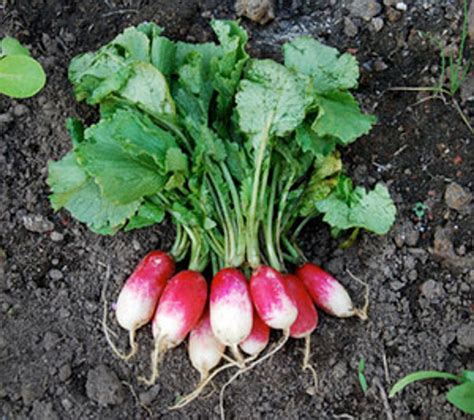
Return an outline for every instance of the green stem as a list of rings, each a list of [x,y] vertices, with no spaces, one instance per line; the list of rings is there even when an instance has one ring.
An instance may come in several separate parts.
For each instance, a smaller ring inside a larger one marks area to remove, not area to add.
[[[439,371],[419,371],[410,374],[404,377],[395,383],[391,390],[390,389],[389,398],[391,398],[405,387],[410,384],[417,381],[421,380],[430,379],[445,379],[454,380],[459,382],[463,380],[458,376],[450,373]]]
[[[262,168],[266,149],[268,142],[268,134],[263,138],[261,139],[257,153],[252,192],[251,197],[251,201],[248,213],[247,228],[247,256],[248,262],[252,268],[257,268],[260,264],[260,256],[258,236],[259,224],[260,219],[257,216],[257,208],[259,197]]]
[[[195,271],[200,271],[201,249],[201,245],[198,236],[196,236],[196,232],[184,224],[183,227],[189,236],[191,240],[191,255],[189,263],[189,269]]]
[[[237,240],[236,248],[236,252],[235,259],[232,266],[238,267],[243,264],[245,256],[245,240],[244,231],[245,229],[244,222],[239,194],[236,187],[233,179],[226,165],[222,161],[220,165],[225,178],[230,189],[231,195],[233,202],[234,208],[236,215],[237,221],[236,242]]]
[[[284,269],[284,262],[283,253],[281,247],[282,221],[289,193],[292,185],[294,181],[294,177],[295,175],[293,171],[290,177],[284,187],[279,201],[277,218],[275,230],[275,242],[277,249],[278,257]]]
[[[234,260],[235,252],[235,227],[229,215],[228,207],[223,196],[222,192],[219,187],[217,182],[214,177],[211,170],[209,174],[214,187],[215,192],[218,198],[218,202],[221,208],[224,219],[224,222],[227,228],[228,240],[226,241],[225,260],[226,266],[231,266]]]
[[[273,224],[273,220],[275,201],[277,186],[278,179],[279,175],[279,165],[276,165],[272,175],[272,179],[271,184],[270,191],[267,204],[266,225],[264,231],[265,244],[266,246],[268,259],[271,266],[278,271],[282,271],[282,266],[276,252],[275,247],[275,242]]]

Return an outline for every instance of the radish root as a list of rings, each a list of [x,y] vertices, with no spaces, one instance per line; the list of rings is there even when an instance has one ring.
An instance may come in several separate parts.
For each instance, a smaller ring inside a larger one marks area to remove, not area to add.
[[[305,337],[305,344],[303,361],[303,365],[302,367],[303,371],[309,370],[311,373],[313,377],[314,387],[316,391],[318,388],[318,378],[316,370],[310,362],[310,358],[311,356],[310,352],[311,344],[311,336],[309,335]]]
[[[211,380],[221,372],[232,367],[240,366],[234,361],[221,366],[216,369],[209,375],[201,380],[194,390],[189,394],[181,399],[178,403],[170,407],[169,406],[169,410],[174,410],[183,408],[199,396],[204,389],[210,382]]]
[[[102,326],[106,340],[110,347],[112,351],[116,356],[122,360],[127,361],[137,353],[138,347],[135,340],[135,336],[136,330],[130,330],[129,335],[129,340],[131,348],[130,352],[127,354],[122,353],[116,346],[111,339],[109,329],[107,323],[108,302],[106,296],[106,292],[110,275],[110,265],[107,265],[106,277],[104,283],[102,291],[103,309]]]
[[[255,360],[249,365],[240,369],[225,383],[221,389],[219,396],[219,405],[221,420],[225,420],[224,398],[225,390],[229,386],[241,375],[252,369],[259,364],[278,352],[285,344],[289,338],[289,329],[284,330],[284,335],[280,341],[273,349],[263,356]]]
[[[162,337],[158,336],[158,337],[155,341],[154,349],[151,355],[151,364],[152,370],[151,374],[149,378],[141,377],[137,378],[141,381],[150,386],[154,384],[159,375],[159,366],[168,348],[166,337]]]
[[[369,320],[368,319],[369,297],[370,288],[367,282],[365,282],[360,279],[350,272],[352,271],[346,270],[352,279],[363,285],[365,287],[364,302],[364,306],[361,308],[354,308],[353,312],[354,316],[356,316],[363,321]]]
[[[245,365],[246,361],[243,356],[239,349],[237,344],[235,344],[230,347],[231,349],[232,355],[235,357],[236,361],[240,367],[246,366]]]

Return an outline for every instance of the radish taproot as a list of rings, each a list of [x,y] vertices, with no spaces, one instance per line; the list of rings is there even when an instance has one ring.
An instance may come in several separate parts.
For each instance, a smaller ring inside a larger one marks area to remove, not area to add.
[[[198,322],[205,308],[207,297],[207,284],[203,276],[198,272],[190,270],[186,270],[179,273],[172,277],[166,286],[161,297],[152,322],[152,330],[155,346],[151,356],[152,370],[150,378],[141,378],[148,385],[154,384],[158,375],[158,365],[160,360],[166,351],[179,345]]]
[[[242,351],[251,356],[256,356],[263,351],[268,344],[269,341],[270,329],[262,320],[254,308],[253,318],[253,322],[252,329],[250,333],[239,345]]]
[[[332,276],[317,265],[310,263],[306,263],[296,270],[296,274],[303,282],[317,307],[329,314],[341,318],[356,316],[363,320],[367,320],[366,308],[360,309],[355,307],[346,289]]]
[[[207,308],[198,323],[190,333],[189,339],[188,352],[192,365],[197,369],[201,376],[200,381],[201,383],[208,377],[210,370],[218,365],[222,357],[225,350],[225,345],[216,338],[211,327],[209,309]]]
[[[157,306],[158,301],[167,281],[172,275],[175,269],[175,265],[173,259],[167,254],[161,251],[152,251],[144,257],[130,276],[126,281],[119,294],[116,306],[116,317],[119,325],[123,328],[129,331],[129,337],[131,349],[127,355],[122,355],[115,347],[109,337],[106,324],[104,327],[107,340],[116,354],[120,357],[126,360],[133,356],[136,352],[138,348],[135,341],[135,335],[136,331],[151,320]]]
[[[219,271],[214,277],[211,285],[210,300],[210,320],[212,329],[216,337],[224,344],[230,347],[234,355],[241,364],[243,362],[243,358],[238,349],[238,344],[250,334],[252,328],[253,308],[246,277],[238,269],[232,268],[226,268]]]

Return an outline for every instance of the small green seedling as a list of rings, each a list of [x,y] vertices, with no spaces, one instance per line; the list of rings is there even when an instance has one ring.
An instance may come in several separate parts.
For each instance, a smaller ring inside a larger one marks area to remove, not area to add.
[[[366,393],[368,388],[368,386],[366,378],[364,373],[365,369],[365,359],[362,357],[359,362],[358,371],[358,376],[360,385],[363,392]]]
[[[46,80],[45,74],[39,62],[32,58],[27,48],[21,45],[16,39],[10,37],[6,37],[1,40],[0,47],[0,93],[15,98],[27,98],[33,96],[41,90],[45,84]]]
[[[394,385],[390,391],[389,395],[390,399],[408,385],[414,382],[427,379],[444,379],[453,380],[459,383],[459,384],[450,389],[446,395],[448,401],[460,410],[468,414],[474,414],[474,371],[463,371],[460,375],[455,375],[450,373],[438,371],[419,371],[410,374],[402,378]]]
[[[427,205],[422,202],[416,202],[413,207],[412,210],[415,215],[418,219],[422,219],[425,215],[428,208]]]

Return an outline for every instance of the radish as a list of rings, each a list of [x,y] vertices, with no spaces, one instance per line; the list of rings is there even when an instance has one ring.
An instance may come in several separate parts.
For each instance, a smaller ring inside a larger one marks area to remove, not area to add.
[[[255,360],[250,364],[238,370],[222,387],[219,396],[219,402],[221,417],[224,418],[224,393],[227,387],[242,374],[250,370],[279,351],[284,345],[289,337],[291,326],[297,318],[298,311],[282,274],[271,267],[267,266],[260,266],[254,272],[251,277],[250,284],[250,292],[256,311],[264,323],[271,328],[283,330],[284,335],[274,348],[261,357]]]
[[[284,277],[287,283],[288,288],[298,309],[298,314],[296,319],[290,329],[290,336],[294,338],[303,338],[309,336],[316,328],[318,321],[318,315],[313,303],[302,281],[297,277],[293,275],[285,275]]]
[[[257,356],[260,352],[264,350],[267,345],[269,341],[269,337],[270,331],[269,327],[264,323],[254,308],[253,318],[253,322],[252,329],[249,336],[242,341],[239,345],[242,350],[246,353],[252,356]]]
[[[211,327],[209,309],[206,309],[199,322],[191,332],[189,338],[188,353],[192,364],[199,372],[201,376],[201,384],[209,375],[209,371],[218,365],[225,350],[225,345],[220,342],[215,336]]]
[[[128,359],[136,353],[138,347],[135,342],[135,334],[138,329],[150,321],[152,318],[160,296],[165,286],[167,281],[173,273],[175,268],[173,259],[165,253],[160,251],[152,251],[145,256],[125,283],[118,297],[116,308],[116,315],[119,325],[123,328],[129,331],[129,335],[131,350],[128,355],[122,355],[112,343],[109,336],[106,324],[104,324],[104,330],[108,341],[115,353],[120,357],[124,359]]]
[[[203,276],[199,272],[188,270],[177,274],[169,281],[164,290],[160,300],[152,322],[152,330],[155,346],[152,356],[152,373],[149,379],[143,379],[146,384],[150,385],[154,383],[158,375],[158,365],[160,359],[166,351],[179,345],[198,322],[203,312],[206,303],[207,295],[207,285]]]
[[[357,316],[363,320],[367,320],[367,308],[361,309],[355,308],[349,295],[345,288],[333,277],[322,269],[314,264],[310,263],[306,263],[297,270],[296,274],[304,283],[312,298],[317,306],[329,314],[341,318]]]
[[[214,278],[211,285],[210,302],[210,319],[212,330],[217,338],[224,344],[230,347],[239,362],[243,362],[242,356],[238,350],[238,344],[250,334],[252,326],[253,309],[248,286],[245,276],[238,269],[232,268],[226,268],[219,271]]]
[[[308,370],[312,373],[315,386],[317,389],[317,376],[316,371],[310,362],[311,335],[318,325],[318,314],[311,298],[305,286],[302,281],[294,275],[285,275],[285,279],[289,290],[298,308],[298,315],[295,321],[290,328],[290,336],[297,339],[304,338],[305,342],[305,346],[303,360],[303,370]]]
[[[262,320],[271,328],[284,330],[289,332],[290,328],[297,316],[297,308],[289,292],[284,278],[279,272],[272,268],[267,266],[260,266],[252,275],[250,283],[250,289],[253,302],[258,313]]]

